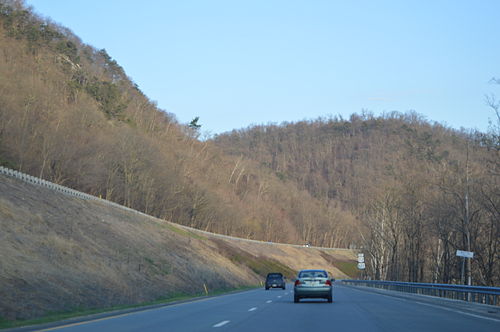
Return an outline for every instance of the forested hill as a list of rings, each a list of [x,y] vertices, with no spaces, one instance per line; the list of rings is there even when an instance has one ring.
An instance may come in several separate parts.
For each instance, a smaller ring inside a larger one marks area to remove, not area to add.
[[[417,176],[421,176],[420,182],[430,180],[428,172],[443,164],[463,164],[466,154],[465,144],[469,137],[466,133],[455,131],[436,124],[431,124],[416,113],[403,114],[394,112],[378,117],[368,114],[361,115],[353,114],[348,121],[337,117],[277,125],[257,126],[220,135],[215,138],[215,143],[230,155],[241,155],[256,161],[272,170],[280,179],[297,183],[299,188],[306,190],[314,197],[326,204],[340,204],[345,208],[359,215],[370,201],[388,189],[400,186]]]
[[[198,140],[199,133],[197,127],[178,123],[174,115],[161,110],[143,94],[138,86],[126,75],[125,71],[107,52],[82,43],[71,31],[36,15],[20,1],[0,0],[0,164],[110,200],[164,219],[214,232],[270,241],[300,243],[311,241],[319,245],[346,247],[355,240],[354,230],[341,226],[351,224],[353,220],[349,212],[324,206],[306,191],[299,190],[293,182],[283,182],[269,170],[246,158],[226,155],[212,143]]]
[[[324,206],[333,206],[349,213],[356,218],[363,244],[370,255],[371,270],[375,278],[397,280],[455,282],[459,281],[460,262],[455,256],[456,249],[475,251],[472,271],[475,280],[487,284],[498,284],[500,275],[498,257],[500,233],[500,200],[498,126],[487,135],[449,129],[439,124],[433,124],[412,112],[405,114],[395,112],[378,117],[369,114],[352,115],[349,120],[332,118],[277,125],[257,126],[217,136],[214,142],[228,154],[242,155],[271,169],[282,181],[296,183],[298,188],[307,191]]]
[[[362,246],[369,257],[367,272],[378,278],[437,281],[456,281],[460,261],[455,258],[455,249],[469,249],[476,253],[472,270],[479,284],[499,283],[499,176],[498,135],[460,132],[421,119],[415,114],[392,114],[380,117],[353,115],[349,120],[333,119],[255,127],[218,136],[212,140],[200,141],[198,127],[178,123],[174,114],[163,111],[147,98],[119,64],[107,52],[82,43],[71,31],[36,15],[19,0],[0,0],[0,164],[107,199],[164,219],[214,232],[269,241],[299,243],[310,242],[314,245],[335,247]],[[466,191],[469,207],[465,208]]]

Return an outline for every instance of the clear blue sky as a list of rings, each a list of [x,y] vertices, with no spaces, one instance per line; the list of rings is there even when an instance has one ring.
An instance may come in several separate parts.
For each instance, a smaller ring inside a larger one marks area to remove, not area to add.
[[[437,121],[454,128],[474,128],[485,131],[494,114],[485,104],[485,94],[495,93],[500,97],[500,86],[488,83],[492,77],[500,77],[500,1],[490,0],[345,1],[295,0],[178,0],[174,1],[148,0],[26,0],[37,12],[70,29],[86,43],[99,49],[105,48],[149,98],[157,102],[159,107],[176,115],[179,122],[186,123],[199,115],[203,130],[215,134],[256,124],[277,123],[341,114],[344,118],[365,108],[377,115],[383,112],[414,110],[432,121]]]

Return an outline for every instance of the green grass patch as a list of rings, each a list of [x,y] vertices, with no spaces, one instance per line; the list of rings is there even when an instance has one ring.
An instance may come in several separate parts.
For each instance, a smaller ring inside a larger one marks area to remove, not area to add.
[[[225,242],[218,240],[213,241],[218,245],[220,253],[230,259],[233,263],[246,266],[259,275],[265,277],[268,273],[275,272],[280,272],[288,278],[293,278],[297,272],[286,265],[276,260],[263,257],[258,257],[242,250],[231,246]]]
[[[357,262],[355,261],[338,260],[336,259],[332,256],[322,251],[321,250],[320,254],[326,261],[333,265],[346,275],[352,278],[356,278],[358,276],[359,272],[357,268]]]
[[[208,290],[208,295],[211,296],[223,295],[229,293],[249,290],[262,287],[259,285],[247,285],[249,286],[244,286],[233,288],[225,288],[219,289],[212,291]]]
[[[189,294],[174,294],[168,297],[162,297],[156,300],[132,305],[122,305],[104,308],[86,309],[75,309],[70,311],[56,312],[51,312],[43,317],[35,319],[10,321],[0,316],[0,329],[12,328],[32,325],[36,325],[50,323],[77,317],[81,317],[115,311],[143,307],[160,304],[167,304],[173,302],[186,300],[206,296],[204,292],[203,293]],[[231,292],[249,290],[260,286],[255,285],[253,286],[245,286],[233,288],[228,288],[209,291],[208,295],[211,296],[222,295]]]
[[[185,236],[193,238],[200,240],[206,240],[207,238],[194,232],[183,229],[175,226],[169,223],[164,223],[166,224],[163,224],[166,228],[174,232],[183,236]]]
[[[358,270],[356,262],[340,261],[338,261],[333,264],[338,268],[338,269],[347,275],[352,278],[356,278],[358,275],[360,270]]]
[[[258,274],[262,276],[267,276],[268,273],[276,272],[280,272],[288,278],[293,278],[298,272],[285,265],[280,262],[271,259],[267,259],[262,257],[253,257],[248,259],[243,263],[246,265],[253,271]]]

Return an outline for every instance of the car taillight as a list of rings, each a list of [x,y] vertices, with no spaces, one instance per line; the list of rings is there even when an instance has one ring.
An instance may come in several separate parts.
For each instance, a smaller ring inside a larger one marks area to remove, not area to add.
[[[301,284],[300,280],[296,280],[295,282],[295,286],[297,286]]]
[[[326,285],[331,286],[332,286],[332,284],[330,280],[326,280],[325,283]]]

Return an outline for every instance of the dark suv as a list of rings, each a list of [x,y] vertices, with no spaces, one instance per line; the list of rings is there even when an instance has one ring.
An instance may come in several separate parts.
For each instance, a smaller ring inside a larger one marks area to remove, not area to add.
[[[280,288],[284,289],[286,288],[286,284],[285,279],[282,273],[269,273],[266,278],[265,287],[266,291],[270,288]]]

